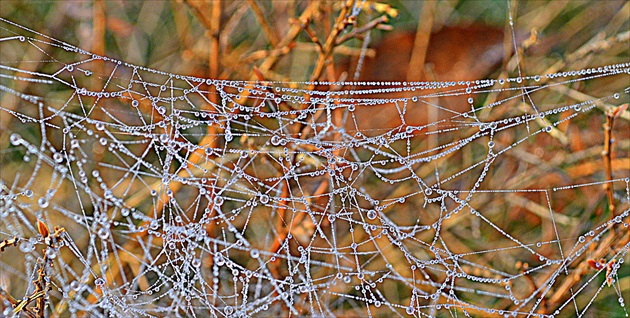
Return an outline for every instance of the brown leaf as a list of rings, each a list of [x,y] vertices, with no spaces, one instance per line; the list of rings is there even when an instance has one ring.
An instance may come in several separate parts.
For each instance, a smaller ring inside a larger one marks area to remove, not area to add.
[[[603,259],[599,261],[595,261],[594,259],[588,259],[587,262],[590,267],[596,270],[598,270],[602,269],[605,263],[605,262]]]
[[[613,278],[611,274],[613,269],[613,266],[616,260],[614,259],[608,263],[606,270],[606,282],[609,287],[612,286],[613,280]]]
[[[48,237],[50,233],[46,225],[40,220],[38,220],[38,230],[40,234],[43,238],[47,238]]]

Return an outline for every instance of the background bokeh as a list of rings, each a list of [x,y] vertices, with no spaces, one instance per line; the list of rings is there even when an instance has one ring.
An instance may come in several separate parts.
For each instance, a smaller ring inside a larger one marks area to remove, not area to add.
[[[630,29],[630,5],[625,1],[510,1],[514,29],[509,26],[508,1],[385,1],[379,4],[369,1],[357,20],[357,28],[385,15],[389,21],[371,31],[368,43],[362,36],[337,45],[330,61],[317,78],[312,78],[319,55],[318,45],[311,40],[314,33],[322,43],[331,31],[343,3],[335,1],[225,1],[218,4],[211,1],[1,1],[0,16],[41,33],[89,51],[137,65],[178,74],[230,80],[259,80],[291,82],[318,81],[462,81],[489,78],[502,78],[567,71],[629,62],[628,33]],[[482,189],[545,189],[607,180],[603,157],[605,111],[629,101],[627,75],[563,84],[531,95],[543,110],[621,93],[618,99],[604,101],[586,114],[561,123],[551,134],[537,134],[498,160],[490,170]],[[549,221],[539,214],[548,210],[546,199],[538,193],[526,194],[483,193],[475,198],[475,206],[504,229],[528,242],[549,242],[555,235]],[[566,217],[568,225],[559,229],[571,247],[580,235],[611,217],[606,191],[600,186],[555,192],[549,204],[554,211]],[[38,125],[26,125],[0,109],[0,177],[7,190],[13,182],[24,182],[32,167],[22,161],[24,153],[8,144],[11,133],[38,140]],[[504,247],[507,238],[465,217],[445,231],[443,239],[452,239],[461,251]],[[25,295],[33,275],[29,270],[36,258],[18,250],[8,250],[0,254],[0,282],[11,295]],[[626,264],[618,272],[620,290],[605,288],[598,294],[586,316],[625,316],[617,293],[630,294],[630,270]],[[613,177],[630,178],[630,117],[626,111],[614,123]],[[48,68],[47,59],[75,58],[58,51],[51,57],[33,48],[27,51],[0,49],[0,63],[32,70]],[[376,110],[357,110],[358,127],[368,135],[399,126],[397,110],[390,105]],[[472,165],[487,155],[480,148],[470,147],[449,159],[435,160],[443,175],[451,175]],[[1,85],[53,101],[65,100],[71,90],[64,86],[53,89],[0,78]],[[494,270],[515,271],[515,263],[536,263],[518,250],[483,260]],[[0,223],[0,240],[20,232],[24,237],[35,236],[34,227],[15,230],[16,224],[35,223],[39,215],[26,213],[27,220],[11,220],[5,215]],[[423,203],[408,199],[387,213],[400,224],[412,224]],[[516,114],[523,106],[516,101],[506,101],[493,111],[479,111],[478,117],[488,121]],[[410,111],[408,120],[420,126],[444,118],[450,114],[417,108]],[[78,246],[90,239],[84,228],[53,214],[48,218],[68,230]],[[363,185],[383,200],[409,190],[382,185],[377,178],[367,179]],[[458,112],[470,109],[466,93],[454,96],[436,97],[432,102]],[[506,89],[474,95],[474,107],[481,108],[514,93]],[[62,185],[54,198],[71,211],[81,209],[69,185]],[[462,137],[445,134],[414,139],[418,147],[429,149]],[[597,283],[588,284],[575,300],[581,308],[590,301],[605,277],[599,274]],[[495,136],[495,141],[504,147],[528,135],[522,130],[508,130]],[[615,182],[616,214],[629,209],[625,189]],[[410,303],[403,286],[389,285],[387,297],[399,303]],[[44,168],[36,174],[34,190],[44,194],[52,183]],[[0,108],[21,111],[19,99],[3,91],[0,95]],[[268,226],[263,213],[251,220],[260,223],[260,232],[250,234],[263,240]],[[338,315],[359,316],[364,307],[338,306]],[[509,309],[511,305],[490,297],[480,300],[490,307]],[[301,14],[310,9],[309,29],[297,27]],[[476,180],[462,180],[455,187],[468,189]],[[138,206],[150,211],[151,199],[140,199]],[[312,89],[333,90],[341,88],[320,83]],[[542,252],[553,257],[558,251],[545,245]],[[52,292],[51,303],[61,302],[62,294]],[[197,195],[183,189],[177,199]],[[373,315],[388,315],[384,308],[374,309]],[[429,181],[435,166],[423,173]],[[96,152],[89,158],[108,160]],[[569,305],[562,314],[574,316]],[[9,208],[5,198],[0,209]],[[83,85],[98,87],[97,81]],[[549,120],[561,120],[562,113]],[[440,212],[428,210],[434,218]],[[66,262],[71,263],[72,254],[68,253]],[[54,141],[62,135],[48,136]],[[115,174],[103,178],[117,179]],[[101,66],[104,75],[108,66]]]

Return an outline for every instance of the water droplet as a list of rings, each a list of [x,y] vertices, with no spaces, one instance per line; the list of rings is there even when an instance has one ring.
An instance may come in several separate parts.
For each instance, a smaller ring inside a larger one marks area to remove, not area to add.
[[[41,208],[45,208],[49,206],[49,203],[47,199],[45,198],[47,197],[40,197],[38,200],[38,204]]]
[[[275,135],[273,137],[272,135],[271,141],[272,145],[277,146],[280,144],[281,140],[279,136]]]
[[[77,281],[72,281],[70,284],[70,288],[75,291],[78,291],[79,290],[81,286],[80,285]]]
[[[54,249],[52,248],[47,248],[46,251],[46,257],[49,259],[55,259],[57,255]]]
[[[60,153],[54,153],[53,156],[54,161],[57,163],[61,163],[63,160],[63,155]]]
[[[255,259],[259,258],[260,255],[258,250],[256,250],[252,249],[250,252],[250,256]]]
[[[19,145],[21,141],[21,137],[17,134],[16,135],[15,133],[10,136],[10,141],[13,146],[15,146]]]
[[[109,236],[109,231],[103,228],[99,228],[97,231],[97,235],[102,239],[104,240],[108,238]]]
[[[369,210],[367,213],[367,215],[368,219],[372,220],[376,218],[377,214],[376,211],[372,210]]]

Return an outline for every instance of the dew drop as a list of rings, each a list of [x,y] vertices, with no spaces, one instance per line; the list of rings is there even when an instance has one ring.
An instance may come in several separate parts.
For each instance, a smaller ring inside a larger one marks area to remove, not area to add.
[[[49,206],[49,203],[47,199],[45,198],[47,197],[40,197],[38,200],[38,204],[41,208],[45,208]]]
[[[277,146],[280,144],[281,140],[279,136],[275,135],[273,137],[272,135],[271,141],[272,145]]]
[[[13,146],[15,146],[19,145],[21,141],[21,137],[17,134],[15,133],[10,136],[10,141]]]
[[[54,249],[52,248],[47,248],[46,251],[46,257],[49,259],[55,259],[57,255]]]
[[[54,153],[53,156],[53,160],[57,163],[61,163],[63,160],[63,155],[60,153]]]
[[[97,234],[100,238],[104,240],[108,238],[109,236],[109,231],[103,228],[99,228],[97,232]]]

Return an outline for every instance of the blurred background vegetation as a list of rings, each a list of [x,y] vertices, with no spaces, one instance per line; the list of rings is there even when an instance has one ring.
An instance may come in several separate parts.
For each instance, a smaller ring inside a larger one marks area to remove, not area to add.
[[[515,32],[508,23],[508,1],[367,1],[362,14],[357,17],[356,29],[384,16],[382,23],[372,25],[367,50],[360,50],[366,41],[361,34],[335,46],[331,53],[332,59],[318,72],[317,60],[322,56],[321,47],[332,31],[343,3],[336,1],[83,1],[4,1],[0,2],[0,16],[42,33],[95,53],[127,62],[173,73],[232,80],[319,81],[359,80],[364,81],[474,80],[484,78],[504,78],[518,76],[518,71],[532,75],[628,62],[630,58],[627,33],[630,29],[630,5],[625,1],[510,1]],[[605,109],[628,102],[628,94],[624,94],[613,104],[603,104],[585,116],[558,126],[554,134],[539,134],[512,155],[504,155],[489,176],[485,188],[541,188],[601,181],[606,179],[601,153],[603,148]],[[563,197],[553,197],[553,209],[580,224],[569,236],[575,238],[584,230],[610,217],[606,192],[598,186],[563,192]],[[493,211],[505,211],[504,228],[545,241],[552,239],[550,227],[538,228],[544,221],[527,211],[534,201],[543,206],[545,201],[534,195],[512,196],[486,195],[484,206]],[[549,89],[535,97],[540,105],[569,105],[623,91],[630,83],[617,77],[606,78],[567,85],[558,90]],[[630,177],[628,112],[614,124],[615,140],[613,170],[616,178]],[[589,313],[592,317],[625,315],[614,289],[603,290]],[[363,117],[365,127],[384,125],[398,114],[383,112]],[[471,233],[470,240],[492,244],[493,237],[484,237],[484,230],[473,224],[461,229],[462,233]],[[2,118],[0,144],[9,144],[7,130],[18,131],[21,123]],[[458,111],[466,110],[465,95],[435,102]],[[624,265],[618,273],[626,300],[630,295],[630,270]],[[20,53],[39,61],[45,58],[35,52],[0,52],[3,60],[20,59]],[[460,170],[483,156],[472,152],[461,155],[462,166],[449,167],[453,171]],[[476,96],[475,105],[480,107],[502,98],[501,93]],[[437,120],[429,114],[418,113],[417,121],[423,123]],[[496,141],[508,144],[519,136],[503,134]],[[3,151],[3,166],[20,158]],[[403,220],[415,204],[409,203],[409,208],[393,214]],[[618,186],[615,197],[623,201],[625,191]],[[355,78],[360,55],[365,53],[365,60]],[[499,118],[506,113],[484,114],[486,119]],[[317,89],[340,89],[322,83]],[[2,180],[11,180],[8,173],[3,167]],[[617,211],[629,208],[626,202],[620,204]],[[591,299],[578,297],[578,301],[587,302]],[[592,295],[592,290],[586,290],[583,295]]]

